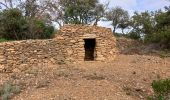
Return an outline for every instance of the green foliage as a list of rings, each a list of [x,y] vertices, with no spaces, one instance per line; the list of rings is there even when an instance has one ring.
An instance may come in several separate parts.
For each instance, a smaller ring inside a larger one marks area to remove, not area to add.
[[[155,37],[154,40],[154,41],[159,42],[163,44],[167,44],[167,48],[170,48],[170,9],[168,10],[166,11],[168,12],[162,13],[164,12],[158,13],[155,17],[155,18],[157,22],[157,27],[156,25],[157,30],[156,35],[155,33],[153,37]]]
[[[125,34],[117,33],[113,33],[115,37],[123,37],[124,35]]]
[[[153,15],[147,11],[146,12],[138,13],[136,11],[132,17],[131,26],[133,28],[132,33],[134,33],[134,32],[142,35],[145,34],[152,34],[154,30],[155,25],[153,17]]]
[[[21,88],[19,86],[10,84],[8,83],[4,84],[1,88],[0,86],[0,94],[1,100],[9,100],[11,96],[15,94],[19,94],[21,92]]]
[[[34,19],[30,21],[29,24],[29,31],[28,29],[29,33],[30,34],[26,34],[27,38],[32,39],[42,39],[51,38],[53,36],[54,32],[54,27],[50,25],[49,25],[42,21],[37,19]]]
[[[117,28],[121,28],[122,30],[122,34],[123,32],[123,30],[129,26],[129,15],[127,11],[119,7],[115,7],[117,8],[114,8],[107,12],[106,16],[107,20],[112,21],[113,30],[114,34]]]
[[[102,4],[98,5],[99,4],[98,0],[59,0],[59,2],[62,7],[64,14],[64,21],[67,25],[68,23],[75,24],[87,24],[91,22],[95,19],[96,15],[97,17],[101,14],[102,11],[103,13],[103,6],[100,5]],[[99,20],[98,18],[96,19]]]
[[[21,11],[18,9],[7,9],[9,10],[4,10],[4,11],[0,13],[0,36],[3,38],[10,40],[15,40],[32,39],[42,39],[51,38],[52,34],[53,36],[54,28],[52,26],[43,21],[36,18],[32,18],[30,19],[23,16]]]
[[[154,96],[149,98],[149,100],[169,100],[170,98],[170,79],[167,79],[163,80],[153,81],[152,86],[153,89],[155,94],[154,95]]]
[[[44,31],[45,35],[44,38],[49,38],[53,37],[54,33],[54,27],[49,25],[50,26],[46,26],[44,29]]]
[[[23,18],[21,11],[17,9],[11,9],[9,10],[4,10],[3,13],[2,13],[0,18],[1,18],[0,20],[1,24],[0,22],[1,26],[0,27],[1,31],[0,31],[1,33],[0,34],[2,34],[2,38],[3,37],[7,39],[15,39],[17,40],[21,38],[22,36],[22,32],[26,29],[25,24],[26,26],[26,20],[24,20],[24,16]]]
[[[164,48],[170,48],[170,9],[167,7],[165,12],[161,11],[161,10],[153,12],[145,12],[139,13],[135,12],[135,13],[132,17],[131,24],[132,30],[129,34],[130,37],[134,37],[134,35],[137,40],[138,38],[138,36],[144,36],[144,41],[152,43],[152,42],[161,44],[161,47]]]
[[[127,34],[117,33],[112,34],[116,37],[124,37],[128,38],[128,35]]]
[[[0,42],[5,42],[10,41],[4,38],[0,38]]]
[[[165,44],[169,44],[170,42],[170,29],[168,29],[164,31],[159,31],[158,33],[154,33],[150,35],[147,35],[145,39],[145,41],[158,43]]]
[[[137,40],[140,40],[141,36],[139,34],[135,33],[121,34],[123,33],[114,33],[114,36],[119,37],[123,37]]]
[[[139,40],[141,38],[140,34],[139,34],[135,32],[130,32],[132,33],[127,34],[127,38],[128,36],[129,38]]]

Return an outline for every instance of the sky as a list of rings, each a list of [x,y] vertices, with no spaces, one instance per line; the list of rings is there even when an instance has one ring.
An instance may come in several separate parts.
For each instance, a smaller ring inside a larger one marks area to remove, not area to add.
[[[109,8],[112,8],[117,6],[121,7],[126,10],[128,11],[131,16],[133,15],[134,11],[140,12],[148,10],[149,11],[154,11],[160,9],[164,9],[165,6],[170,6],[170,0],[169,1],[167,0],[100,0],[101,3],[105,3],[109,1],[110,3]],[[112,28],[111,24],[110,26],[111,22],[104,22],[100,21],[98,24],[100,25],[98,26],[103,26],[105,27]]]
[[[98,0],[102,3],[105,3],[110,2],[109,7],[110,9],[117,6],[121,7],[129,12],[130,15],[132,16],[135,11],[140,12],[148,10],[149,11],[154,11],[160,9],[164,9],[165,6],[170,6],[170,0]],[[111,28],[112,28],[111,23],[112,22],[105,22],[101,21],[97,24],[100,26]],[[4,1],[5,0],[0,0],[0,1]],[[118,31],[120,31],[119,29]]]
[[[126,10],[128,10],[130,14],[133,14],[134,11],[139,11],[139,12],[148,10],[149,11],[153,11],[155,10],[164,8],[164,6],[168,6],[169,5],[170,7],[170,0],[169,1],[167,0],[98,0],[102,3],[104,3],[109,1],[110,3],[109,8],[110,8],[114,7],[119,6]]]

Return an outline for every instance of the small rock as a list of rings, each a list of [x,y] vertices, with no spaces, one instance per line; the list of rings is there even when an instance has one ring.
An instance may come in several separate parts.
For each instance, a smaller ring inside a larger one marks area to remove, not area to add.
[[[5,68],[3,65],[0,65],[0,72],[2,72]]]
[[[140,99],[144,99],[145,98],[141,95],[139,95]]]
[[[133,73],[134,74],[136,74],[135,70]]]
[[[18,69],[16,68],[12,70],[14,71],[12,72],[16,73],[20,73],[21,71]]]
[[[76,41],[74,40],[69,41],[72,43],[76,43]]]

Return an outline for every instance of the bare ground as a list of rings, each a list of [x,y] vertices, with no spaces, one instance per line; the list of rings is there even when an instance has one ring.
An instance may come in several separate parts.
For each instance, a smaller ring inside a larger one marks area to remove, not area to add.
[[[136,100],[145,99],[153,93],[151,86],[152,81],[157,79],[170,77],[170,58],[162,58],[154,56],[136,55],[126,55],[120,54],[122,55],[117,56],[116,60],[112,62],[104,63],[106,62],[86,62],[77,64],[61,65],[45,66],[35,67],[31,68],[25,72],[21,73],[13,73],[9,74],[1,73],[1,82],[9,81],[15,84],[22,86],[22,91],[20,94],[13,97],[12,100]]]

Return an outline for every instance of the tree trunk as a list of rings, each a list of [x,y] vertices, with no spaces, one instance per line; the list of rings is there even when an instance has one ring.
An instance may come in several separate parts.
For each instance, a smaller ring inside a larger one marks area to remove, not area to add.
[[[124,36],[124,29],[122,29],[122,33]]]
[[[97,26],[97,24],[99,20],[97,19],[96,18],[94,25],[95,26]]]
[[[113,32],[114,34],[116,30],[116,27],[114,27]]]

